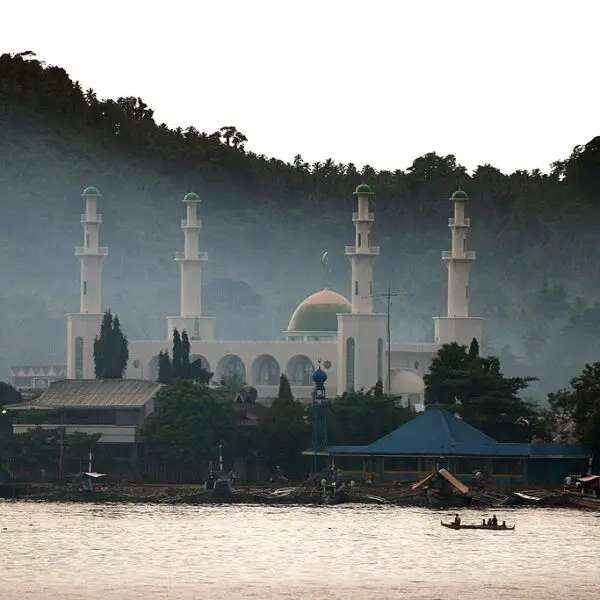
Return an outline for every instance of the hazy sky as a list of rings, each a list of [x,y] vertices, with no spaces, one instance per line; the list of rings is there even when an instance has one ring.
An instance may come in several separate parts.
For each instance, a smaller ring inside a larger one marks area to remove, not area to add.
[[[30,0],[3,4],[0,25],[0,52],[35,51],[40,59],[63,67],[86,87],[93,87],[101,97],[140,96],[155,112],[157,120],[210,132],[224,125],[234,125],[249,138],[249,149],[287,160],[299,153],[311,161],[327,159],[391,169],[408,167],[414,158],[430,151],[453,154],[470,169],[487,161],[505,171],[547,167],[554,160],[566,157],[574,147],[599,134],[597,36],[600,8],[599,0],[460,0],[450,1],[422,0],[200,0],[156,2],[133,0],[82,2],[78,0]]]

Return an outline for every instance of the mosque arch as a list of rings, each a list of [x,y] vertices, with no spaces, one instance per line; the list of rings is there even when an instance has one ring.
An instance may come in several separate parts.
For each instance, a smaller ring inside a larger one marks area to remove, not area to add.
[[[224,377],[226,379],[233,378],[247,383],[246,376],[246,368],[242,359],[238,356],[234,354],[227,354],[220,359],[217,365],[216,372],[216,377],[217,381],[221,381]]]
[[[422,404],[424,400],[425,386],[424,382],[421,376],[414,372],[409,370],[399,370],[392,373],[391,393],[401,395],[405,404],[412,406],[416,404]]]
[[[84,359],[84,341],[82,336],[76,337],[74,342],[75,366],[75,379],[83,379]]]
[[[312,386],[312,374],[315,369],[314,365],[311,359],[304,355],[294,355],[288,362],[286,368],[286,375],[291,385],[304,386]]]
[[[211,369],[209,361],[202,355],[198,354],[191,354],[189,358],[190,365],[191,364],[195,362],[195,361],[200,360],[201,367],[207,371],[211,373]]]
[[[148,363],[148,370],[146,376],[147,379],[153,381],[158,381],[159,354],[153,356]]]
[[[280,372],[280,366],[277,360],[272,355],[266,354],[262,354],[253,361],[251,368],[251,383],[254,385],[271,385],[275,386],[279,384]]]

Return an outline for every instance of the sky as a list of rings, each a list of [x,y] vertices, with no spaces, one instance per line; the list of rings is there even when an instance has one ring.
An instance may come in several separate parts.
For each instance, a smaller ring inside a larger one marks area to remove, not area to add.
[[[415,158],[426,153],[452,154],[470,170],[488,162],[504,171],[539,168],[546,172],[554,160],[565,159],[576,145],[583,144],[599,134],[597,99],[597,27],[600,17],[599,0],[458,0],[452,1],[420,0],[213,0],[153,2],[134,0],[105,0],[95,3],[76,0],[32,0],[3,3],[0,25],[0,53],[33,50],[46,63],[61,66],[86,89],[92,87],[100,97],[139,96],[154,110],[156,120],[173,127],[190,125],[210,133],[231,124],[248,137],[247,149],[289,161],[297,154],[311,162],[333,158],[336,162],[372,165],[375,169],[407,169]]]

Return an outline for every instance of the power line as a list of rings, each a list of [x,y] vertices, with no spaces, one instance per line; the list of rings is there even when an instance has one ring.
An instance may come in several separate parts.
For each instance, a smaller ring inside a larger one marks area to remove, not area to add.
[[[365,298],[387,298],[387,365],[388,369],[387,386],[387,391],[388,395],[391,395],[391,320],[390,316],[391,312],[391,300],[393,297],[406,296],[408,292],[392,292],[391,288],[388,284],[388,288],[386,293],[378,294],[371,294]]]

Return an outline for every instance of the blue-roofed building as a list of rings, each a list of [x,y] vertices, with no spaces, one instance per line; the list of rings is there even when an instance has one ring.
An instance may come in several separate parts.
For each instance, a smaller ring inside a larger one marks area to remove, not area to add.
[[[444,467],[461,479],[469,481],[474,470],[480,470],[488,474],[493,482],[503,484],[560,484],[567,474],[587,471],[589,452],[585,446],[575,444],[533,443],[501,443],[446,410],[440,405],[428,405],[426,411],[387,435],[366,446],[330,446],[321,453],[332,458],[337,467],[345,471],[349,476],[374,478],[378,481],[412,481],[422,478],[434,470],[437,466]],[[305,454],[314,454],[310,449]]]

